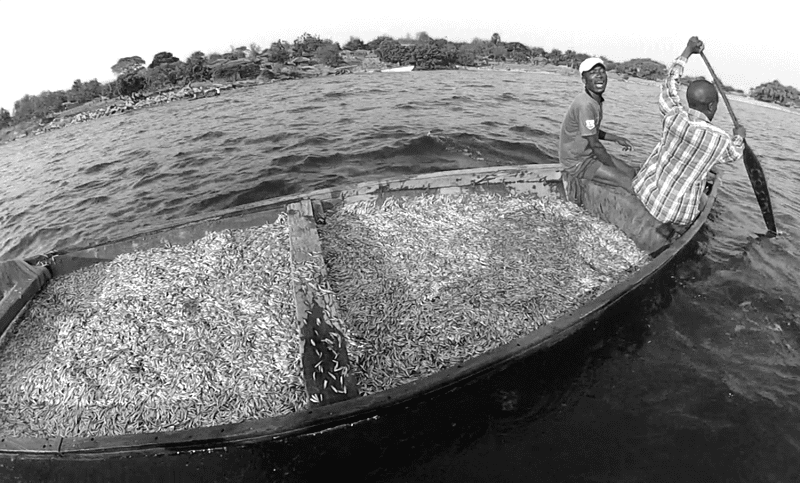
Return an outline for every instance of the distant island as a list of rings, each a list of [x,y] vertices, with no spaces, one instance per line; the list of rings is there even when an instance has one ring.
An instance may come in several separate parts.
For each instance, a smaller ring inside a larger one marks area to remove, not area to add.
[[[157,53],[149,64],[139,56],[121,57],[110,69],[117,79],[105,83],[75,80],[69,90],[46,91],[36,95],[26,95],[14,103],[13,114],[0,107],[0,142],[38,134],[70,124],[174,100],[219,95],[222,90],[283,80],[314,76],[376,71],[398,66],[414,66],[414,70],[426,70],[486,67],[500,63],[533,66],[553,66],[573,70],[590,55],[571,50],[561,51],[555,48],[548,52],[539,47],[529,47],[519,42],[504,42],[496,32],[489,40],[476,38],[469,42],[453,42],[446,39],[435,39],[421,31],[415,37],[393,38],[389,36],[380,36],[367,43],[356,37],[351,37],[345,45],[305,33],[291,43],[279,40],[264,49],[254,43],[249,46],[231,47],[229,52],[206,54],[198,50],[182,61],[167,51]],[[650,59],[639,58],[617,63],[601,55],[609,72],[615,72],[624,79],[632,77],[658,81],[666,76],[666,65]],[[800,107],[800,92],[792,86],[783,86],[777,80],[754,87],[747,95],[754,99],[787,107]],[[724,86],[726,91],[746,95],[743,91]],[[681,80],[686,84],[694,78],[688,77]]]

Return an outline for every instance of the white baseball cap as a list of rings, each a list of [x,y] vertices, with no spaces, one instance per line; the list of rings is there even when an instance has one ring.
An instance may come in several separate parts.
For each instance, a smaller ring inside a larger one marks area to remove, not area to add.
[[[605,69],[605,65],[602,59],[595,57],[591,57],[586,59],[580,64],[579,69],[579,74],[583,74],[585,72],[589,71],[597,65],[602,65]]]

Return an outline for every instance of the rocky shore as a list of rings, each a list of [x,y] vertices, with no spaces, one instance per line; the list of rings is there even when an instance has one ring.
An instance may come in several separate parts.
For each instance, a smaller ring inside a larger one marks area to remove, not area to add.
[[[0,144],[31,136],[36,136],[71,125],[126,112],[182,100],[194,100],[218,96],[228,90],[256,86],[279,81],[318,76],[349,74],[359,72],[370,72],[359,65],[348,65],[335,68],[314,65],[282,69],[277,75],[270,72],[255,79],[239,80],[226,83],[212,82],[193,82],[183,87],[113,99],[96,100],[70,110],[57,113],[53,118],[23,125],[19,125],[0,134]]]
[[[223,91],[238,87],[243,87],[260,84],[256,81],[240,81],[235,83],[225,84],[199,83],[191,84],[181,88],[126,98],[116,99],[110,102],[101,102],[102,107],[84,110],[76,113],[57,116],[47,123],[41,123],[30,135],[38,135],[70,125],[130,111],[186,99],[195,99],[218,96]]]
[[[294,65],[276,69],[277,73],[270,70],[264,72],[256,79],[238,80],[225,83],[215,82],[193,82],[183,87],[125,97],[92,101],[79,107],[58,113],[50,119],[17,126],[0,133],[0,144],[33,135],[39,135],[71,125],[126,112],[182,100],[194,100],[221,95],[225,91],[237,88],[250,87],[278,81],[320,76],[378,72],[390,66],[372,58],[354,59],[354,63],[334,68],[321,65]],[[493,62],[488,65],[472,67],[456,66],[458,70],[497,70],[521,72],[544,72],[563,75],[577,75],[577,71],[565,66],[542,65],[499,62]],[[730,96],[735,100],[777,109],[788,112],[797,113],[797,109],[791,109],[739,96]],[[649,83],[653,82],[612,73],[611,77],[624,81],[630,80]]]

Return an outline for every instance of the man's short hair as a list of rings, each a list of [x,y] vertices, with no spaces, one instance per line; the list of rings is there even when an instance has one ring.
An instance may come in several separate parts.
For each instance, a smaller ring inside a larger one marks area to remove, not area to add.
[[[714,85],[708,81],[703,79],[699,79],[690,83],[687,89],[687,102],[691,108],[701,107],[704,108],[711,102],[718,102],[719,96]]]

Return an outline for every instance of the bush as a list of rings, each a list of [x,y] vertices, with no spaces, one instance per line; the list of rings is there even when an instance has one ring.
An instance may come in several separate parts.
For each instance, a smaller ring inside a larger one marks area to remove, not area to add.
[[[650,59],[636,58],[616,65],[616,71],[621,74],[626,74],[635,77],[653,80],[661,80],[665,78],[667,70],[665,65]]]
[[[117,84],[119,94],[123,96],[129,96],[139,92],[144,89],[147,83],[147,80],[140,69],[140,71],[124,74],[118,77]]]
[[[320,63],[333,67],[338,66],[340,61],[339,54],[340,49],[338,44],[331,43],[330,41],[327,41],[318,47],[314,54],[314,58]]]

